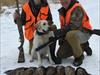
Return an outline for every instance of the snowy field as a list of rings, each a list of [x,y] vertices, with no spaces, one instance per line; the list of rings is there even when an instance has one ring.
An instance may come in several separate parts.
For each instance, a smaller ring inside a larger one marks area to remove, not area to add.
[[[8,7],[10,8],[6,7],[2,7],[5,9],[6,9],[4,13],[0,15],[0,36],[1,34],[0,39],[0,75],[5,75],[4,73],[5,71],[10,69],[14,69],[18,67],[24,67],[37,66],[37,61],[35,61],[32,63],[29,62],[30,58],[30,56],[28,54],[28,42],[26,39],[24,44],[25,58],[26,59],[25,63],[17,63],[18,54],[18,50],[17,48],[19,43],[18,40],[18,35],[17,26],[14,24],[13,19],[13,13],[15,9],[16,8]],[[86,56],[85,54],[85,59],[82,65],[80,66],[83,67],[87,70],[87,71],[93,75],[100,75],[100,58],[99,60],[100,52],[100,37],[95,35],[94,35],[90,38],[89,43],[90,41],[90,45],[93,51],[93,55],[91,56]],[[93,29],[100,29],[100,21],[99,8],[100,4],[99,0],[80,0],[81,3],[85,9],[89,16],[91,21],[91,23],[93,27]],[[50,4],[50,8],[53,16],[53,20],[54,22],[58,27],[58,28],[60,27],[59,20],[58,12],[57,11],[60,7],[60,5],[58,5]],[[62,65],[67,66],[69,65],[72,66],[73,59],[69,59],[71,58],[67,59],[64,59],[62,63]],[[46,61],[48,60],[44,60],[43,63],[44,67],[45,66],[51,65]]]

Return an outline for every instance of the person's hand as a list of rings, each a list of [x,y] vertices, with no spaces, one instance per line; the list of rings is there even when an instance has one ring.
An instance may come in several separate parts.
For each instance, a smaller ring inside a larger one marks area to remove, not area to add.
[[[63,26],[61,30],[62,30],[63,33],[66,33],[70,31],[71,29],[70,25],[66,25],[64,26]]]
[[[54,31],[54,33],[57,29],[56,24],[55,26],[54,24],[50,26],[50,31]]]

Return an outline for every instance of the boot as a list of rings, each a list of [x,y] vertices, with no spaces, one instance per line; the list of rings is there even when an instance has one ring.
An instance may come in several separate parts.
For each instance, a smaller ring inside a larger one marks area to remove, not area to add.
[[[83,50],[86,52],[87,56],[91,56],[92,54],[92,50],[89,46],[89,42],[87,40],[87,42],[83,44]]]
[[[79,57],[74,59],[73,65],[75,66],[79,66],[83,63],[84,55],[82,55]]]

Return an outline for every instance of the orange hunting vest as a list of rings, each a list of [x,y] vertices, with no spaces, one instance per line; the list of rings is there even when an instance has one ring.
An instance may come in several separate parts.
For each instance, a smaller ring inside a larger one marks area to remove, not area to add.
[[[61,15],[60,16],[61,28],[65,25],[69,25],[70,21],[71,14],[76,7],[81,7],[82,8],[80,4],[79,3],[75,3],[67,12],[65,17]],[[89,29],[93,29],[92,28],[90,24],[89,19],[87,15],[83,9],[84,13],[84,16],[82,22],[82,27]]]
[[[49,7],[48,6],[42,7],[41,8],[37,17],[35,17],[30,8],[29,4],[27,3],[26,2],[23,6],[23,9],[26,14],[26,23],[24,28],[25,30],[25,35],[26,39],[31,40],[33,37],[34,39],[34,33],[36,29],[35,25],[37,21],[42,20],[46,20],[48,16]]]

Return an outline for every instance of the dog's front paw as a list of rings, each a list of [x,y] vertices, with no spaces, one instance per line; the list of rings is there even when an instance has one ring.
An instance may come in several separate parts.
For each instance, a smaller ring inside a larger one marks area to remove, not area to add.
[[[31,59],[30,62],[33,62],[35,60]]]

